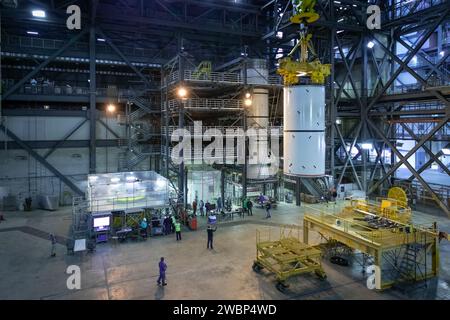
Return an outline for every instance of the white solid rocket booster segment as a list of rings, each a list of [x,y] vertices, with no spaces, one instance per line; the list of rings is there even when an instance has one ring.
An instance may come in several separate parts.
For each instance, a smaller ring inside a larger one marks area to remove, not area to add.
[[[325,175],[325,157],[326,153],[325,132],[325,87],[322,85],[295,85],[284,87],[284,137],[283,141],[284,163],[284,174],[292,176],[305,177],[320,177]]]

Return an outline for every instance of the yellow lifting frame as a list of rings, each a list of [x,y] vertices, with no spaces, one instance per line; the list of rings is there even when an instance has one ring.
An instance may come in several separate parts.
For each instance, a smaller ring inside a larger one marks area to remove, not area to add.
[[[299,77],[309,76],[313,84],[322,84],[325,82],[325,78],[331,74],[331,64],[322,64],[319,59],[309,62],[308,59],[308,50],[312,52],[315,55],[313,46],[311,40],[313,34],[306,34],[303,29],[300,33],[300,37],[298,43],[291,51],[287,57],[279,61],[279,67],[277,71],[284,79],[284,85],[296,85],[299,81]],[[316,3],[316,0],[293,0],[292,3],[294,10],[294,14],[290,19],[291,22],[295,24],[305,25],[316,21],[321,17],[313,10]],[[299,61],[294,61],[291,57],[298,48],[300,48],[300,57]]]
[[[298,236],[293,235],[294,231],[293,226],[284,226],[280,231],[280,236],[278,240],[271,240],[270,235],[265,241],[261,240],[261,231],[257,229],[256,238],[256,247],[257,251],[256,258],[253,265],[253,270],[258,272],[264,268],[275,274],[277,280],[283,287],[287,287],[286,282],[289,278],[306,273],[315,273],[320,279],[324,279],[326,276],[321,264],[322,252],[317,246],[307,245],[299,241],[299,233],[300,229],[297,227]]]

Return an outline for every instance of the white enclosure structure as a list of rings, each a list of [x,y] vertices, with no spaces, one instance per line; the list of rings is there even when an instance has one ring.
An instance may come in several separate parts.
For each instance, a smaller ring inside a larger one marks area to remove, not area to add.
[[[284,174],[292,176],[309,177],[320,177],[325,175],[325,157],[326,153],[325,134],[325,90],[324,86],[316,85],[299,85],[284,88],[284,138],[283,142],[284,162]]]
[[[88,211],[93,213],[117,210],[123,210],[137,208],[159,208],[167,206],[169,202],[169,184],[166,178],[152,171],[137,171],[133,172],[125,172],[101,174],[92,174],[88,176],[88,186],[87,191]]]

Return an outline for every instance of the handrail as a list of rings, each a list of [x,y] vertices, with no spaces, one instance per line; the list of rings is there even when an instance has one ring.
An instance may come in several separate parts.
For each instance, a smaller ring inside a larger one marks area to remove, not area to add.
[[[198,75],[195,70],[184,70],[184,80],[188,81],[197,82],[205,82],[203,81],[212,82],[235,83],[241,84],[243,82],[239,73],[219,72],[215,72],[205,73]]]
[[[170,100],[166,103],[163,104],[165,112],[167,109],[167,104],[170,110],[183,106],[188,109],[194,108],[199,109],[199,108],[206,109],[242,109],[243,107],[242,101],[237,99],[206,99],[195,98],[191,99],[188,99],[183,103],[176,99]]]
[[[183,80],[193,82],[211,82],[218,83],[239,84],[243,84],[244,82],[242,75],[240,73],[230,72],[216,72],[204,73],[200,74],[195,70],[184,70]],[[163,86],[170,85],[177,82],[181,80],[179,70],[175,70],[165,77],[163,81]],[[273,75],[268,77],[267,82],[268,85],[282,85],[282,78],[277,75]]]
[[[319,220],[320,222],[331,226],[330,222],[334,221],[332,227],[347,233],[356,235],[365,239],[371,243],[379,245],[380,241],[396,243],[403,243],[406,236],[416,231],[429,234],[435,237],[438,235],[437,231],[434,225],[420,224],[408,224],[384,218],[385,219],[392,222],[397,225],[403,227],[404,231],[398,231],[398,228],[388,229],[389,228],[375,230],[356,221],[347,218],[341,215],[327,212],[308,206],[306,208],[317,213],[311,213],[309,212],[305,213],[305,217],[309,216],[314,219]],[[365,211],[364,214],[371,215],[376,215]],[[405,231],[409,226],[409,233]],[[339,226],[336,222],[339,221]],[[358,231],[354,231],[357,229],[358,227]]]
[[[139,208],[157,208],[164,207],[169,205],[169,200],[168,189],[159,192],[153,191],[151,195],[147,195],[140,197],[136,199],[138,197],[125,197],[127,198],[112,197],[98,198],[94,200],[79,200],[78,205],[83,204],[88,212],[99,212],[119,210],[123,210]]]
[[[90,92],[90,88],[88,87],[77,86],[57,85],[52,84],[54,83],[44,84],[40,84],[32,85],[31,83],[27,83],[18,89],[16,94],[33,95],[58,95],[81,96],[88,96]],[[99,96],[104,97],[108,96],[107,92],[109,88],[96,88],[96,95]],[[117,89],[117,96],[124,96],[128,93],[133,91],[127,89]],[[12,87],[12,83],[5,82],[2,90],[6,90],[11,87]]]

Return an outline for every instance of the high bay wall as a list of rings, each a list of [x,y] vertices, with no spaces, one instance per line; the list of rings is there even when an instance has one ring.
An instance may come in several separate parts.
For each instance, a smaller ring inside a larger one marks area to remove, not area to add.
[[[86,190],[86,177],[89,172],[89,137],[90,131],[89,122],[86,118],[65,116],[56,117],[36,116],[9,116],[4,118],[3,126],[16,135],[20,140],[27,144],[61,173],[73,182],[81,190]],[[75,191],[65,184],[40,162],[9,137],[1,129],[0,134],[1,147],[0,152],[0,199],[10,194],[17,196],[18,203],[22,203],[24,198],[30,196],[35,199],[39,195],[58,195],[61,204],[71,204],[72,195],[76,196]],[[125,127],[117,123],[117,117],[100,117],[101,122],[97,122],[96,131],[97,142],[96,153],[96,173],[114,172],[118,171],[119,160],[122,152],[117,137],[125,137]],[[136,165],[135,170],[153,170],[158,166],[159,159],[152,157]],[[67,139],[62,140],[70,129],[78,128]],[[102,123],[107,124],[108,130]],[[53,148],[56,144],[59,148]]]

